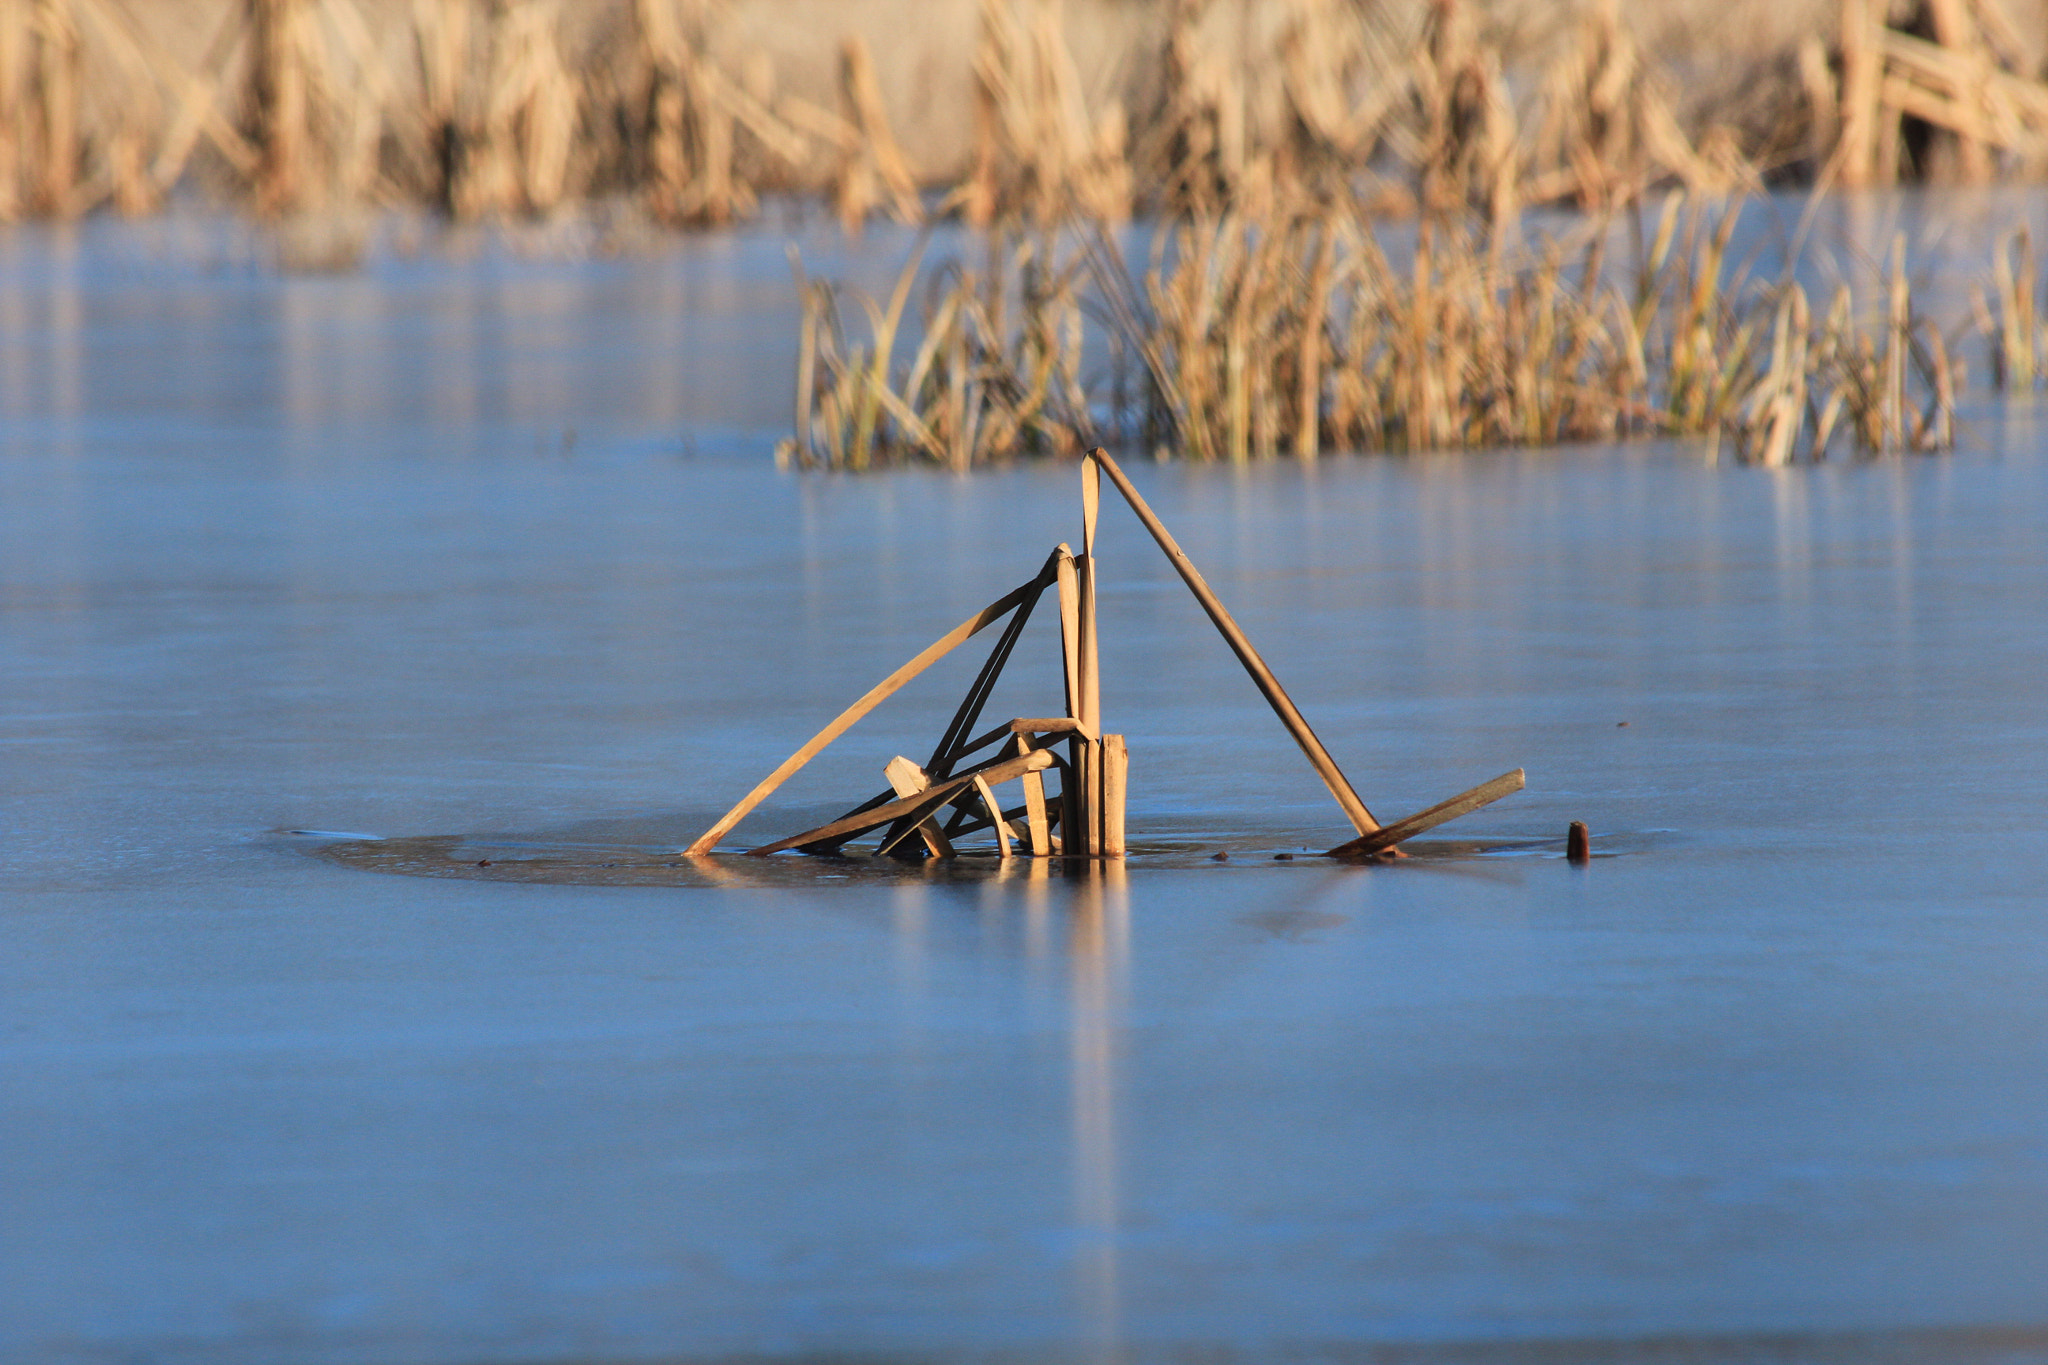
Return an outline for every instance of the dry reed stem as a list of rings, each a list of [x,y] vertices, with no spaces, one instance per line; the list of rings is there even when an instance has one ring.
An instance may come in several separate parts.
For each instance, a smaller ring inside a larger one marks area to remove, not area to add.
[[[503,9],[492,33],[491,72],[486,100],[486,135],[499,164],[492,202],[499,209],[544,213],[557,207],[566,196],[572,146],[580,122],[581,87],[565,65],[558,36],[560,17],[557,6],[526,0]]]
[[[84,181],[73,192],[70,212],[80,212],[110,198],[117,211],[132,217],[155,209],[161,196],[148,170],[148,140],[164,125],[164,103],[154,68],[134,36],[124,15],[105,0],[71,0],[70,16],[77,29],[81,87],[111,74],[125,93],[104,136],[93,146],[81,136],[80,163]],[[89,51],[96,60],[89,74],[85,54]]]
[[[13,221],[24,209],[23,183],[24,171],[32,152],[26,135],[29,80],[27,65],[31,39],[27,0],[0,0],[0,221]]]
[[[30,19],[29,104],[27,123],[33,155],[29,171],[29,204],[33,211],[53,217],[69,217],[80,211],[74,194],[83,154],[80,125],[81,75],[80,35],[68,0],[33,0]]]
[[[304,58],[310,46],[303,32],[309,20],[311,0],[249,0],[252,49],[250,84],[251,120],[261,159],[256,175],[255,191],[260,208],[273,213],[299,204],[306,193],[307,163],[311,150]]]
[[[472,0],[415,0],[415,35],[422,102],[419,118],[412,121],[413,140],[421,147],[433,198],[452,218],[467,219],[495,213],[546,212],[561,203],[568,191],[572,156],[581,120],[582,84],[567,68],[559,42],[560,9],[548,0],[501,0],[483,13],[483,24],[473,24]]]
[[[735,207],[731,178],[729,125],[716,109],[706,109],[697,75],[700,61],[675,0],[636,0],[637,33],[648,67],[644,122],[649,202],[656,215],[669,222],[727,222]]]
[[[858,35],[850,35],[841,43],[840,94],[846,133],[832,197],[844,230],[854,233],[878,207],[886,206],[898,223],[917,224],[925,217],[916,178],[891,131],[870,49]]]
[[[1993,385],[2000,390],[2033,388],[2043,376],[2041,357],[2048,344],[2039,315],[2039,289],[2029,227],[2022,224],[2001,241],[1993,255],[1993,283],[1998,305],[1995,317],[1987,305],[1981,288],[1976,291],[1974,301],[1979,330],[1990,340],[1990,363]]]

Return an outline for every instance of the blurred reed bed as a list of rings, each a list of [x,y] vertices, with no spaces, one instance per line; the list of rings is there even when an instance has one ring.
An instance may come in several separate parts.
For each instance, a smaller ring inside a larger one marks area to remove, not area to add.
[[[624,192],[638,196],[657,220],[679,226],[722,223],[752,213],[762,188],[827,187],[852,224],[879,210],[913,221],[923,215],[918,181],[889,130],[872,58],[857,35],[845,39],[837,108],[775,92],[772,60],[758,52],[729,67],[709,57],[714,10],[701,0],[629,0],[576,12],[563,0],[224,0],[152,9],[125,0],[0,0],[0,220],[74,216],[107,206],[130,214],[151,211],[187,177],[269,214],[302,215],[407,202],[430,203],[454,218],[548,213],[573,200]],[[211,35],[195,60],[158,32],[170,10],[209,18]],[[571,18],[597,35],[577,48],[567,37]],[[378,22],[396,8],[404,24]]]
[[[1914,302],[1903,237],[1877,279],[1836,286],[1819,307],[1808,296],[1809,261],[1765,281],[1729,255],[1741,205],[1692,202],[1674,192],[1630,263],[1609,262],[1607,227],[1504,252],[1479,213],[1428,217],[1396,251],[1369,217],[1309,204],[1264,216],[1235,212],[1167,224],[1141,269],[1130,266],[1106,226],[994,234],[982,269],[947,262],[926,273],[914,255],[885,303],[806,278],[795,439],[781,451],[786,463],[848,470],[917,462],[962,469],[1023,454],[1078,454],[1097,442],[1208,461],[1317,456],[1324,451],[1441,450],[1661,436],[1709,436],[1742,459],[1775,465],[1829,454],[1943,450],[1953,444],[1961,372],[1945,335]]]
[[[954,161],[920,167],[894,135],[886,97],[915,62],[906,43],[878,53],[855,31],[837,35],[834,73],[791,89],[775,69],[786,54],[738,38],[741,0],[0,0],[0,218],[150,211],[187,178],[276,214],[406,201],[432,203],[454,217],[543,213],[595,195],[633,194],[664,224],[718,224],[747,216],[767,192],[823,193],[849,229],[880,213],[908,222],[955,212],[973,223],[1244,213],[1264,218],[1303,201],[1382,216],[1472,208],[1500,225],[1531,204],[1564,203],[1599,211],[1661,186],[1724,194],[1788,175],[1841,184],[2048,173],[2048,91],[1996,0],[1924,0],[1895,26],[1882,0],[1839,0],[1835,29],[1809,35],[1794,61],[1763,52],[1717,96],[1679,90],[1639,46],[1617,0],[1591,0],[1546,11],[1541,42],[1491,26],[1475,0],[1175,0],[1124,25],[1114,55],[1075,46],[1100,39],[1109,9],[1075,0],[978,0],[978,38],[960,52],[931,48],[930,62],[956,62],[968,97]],[[171,41],[173,17],[205,34]]]

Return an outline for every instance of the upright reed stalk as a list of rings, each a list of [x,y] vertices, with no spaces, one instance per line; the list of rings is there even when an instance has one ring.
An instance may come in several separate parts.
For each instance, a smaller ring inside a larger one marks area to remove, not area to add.
[[[305,193],[304,174],[310,139],[302,31],[309,10],[308,0],[248,0],[251,37],[250,95],[254,139],[260,153],[256,187],[258,202],[272,213],[298,204]]]
[[[36,158],[29,201],[36,212],[66,218],[77,212],[77,179],[83,159],[81,132],[81,39],[71,0],[34,0],[30,28],[31,129]]]

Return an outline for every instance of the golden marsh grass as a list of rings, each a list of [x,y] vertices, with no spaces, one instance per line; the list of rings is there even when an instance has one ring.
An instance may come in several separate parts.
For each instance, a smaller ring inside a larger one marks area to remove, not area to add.
[[[1384,7],[1352,0],[1174,0],[1158,21],[1128,25],[1114,62],[1078,60],[1075,16],[1061,0],[979,0],[978,38],[935,49],[923,82],[968,92],[962,109],[925,111],[963,126],[958,164],[920,166],[898,143],[885,98],[910,68],[851,28],[830,38],[839,56],[832,76],[786,87],[767,39],[736,46],[735,5],[692,0],[256,0],[0,0],[0,217],[71,216],[105,206],[147,212],[190,177],[270,213],[424,201],[458,217],[547,212],[577,199],[628,191],[665,224],[718,224],[749,215],[767,192],[823,193],[849,228],[878,213],[913,222],[937,210],[984,226],[1012,216],[1043,223],[1147,214],[1272,215],[1304,201],[1385,215],[1470,208],[1503,225],[1525,206],[1558,202],[1601,212],[1661,186],[1714,195],[1756,187],[1767,174],[1854,185],[1933,175],[1972,180],[2048,171],[2048,93],[1995,0],[1926,0],[1930,24],[1895,30],[1877,0],[1839,0],[1839,22],[1778,71],[1766,53],[1737,97],[1689,102],[1636,38],[1617,0],[1588,0],[1549,21],[1560,41],[1514,46],[1473,0]],[[211,37],[173,44],[166,15],[186,15]]]
[[[1027,454],[1074,455],[1099,442],[1222,462],[1345,451],[1462,449],[1660,436],[1709,436],[1742,459],[1775,464],[1830,454],[1941,450],[1953,444],[1960,373],[1949,340],[1914,302],[1904,238],[1897,240],[1879,277],[1813,304],[1800,265],[1765,281],[1729,254],[1743,213],[1739,202],[1695,203],[1671,194],[1631,263],[1610,262],[1605,229],[1504,252],[1480,216],[1427,218],[1396,247],[1387,228],[1361,215],[1312,205],[1265,217],[1234,213],[1167,224],[1140,268],[1128,263],[1107,225],[993,235],[982,269],[910,259],[886,302],[806,279],[796,438],[782,452],[794,464],[852,469],[921,461],[958,469]]]

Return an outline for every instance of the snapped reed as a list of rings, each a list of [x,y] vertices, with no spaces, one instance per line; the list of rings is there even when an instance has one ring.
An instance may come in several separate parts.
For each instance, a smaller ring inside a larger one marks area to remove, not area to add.
[[[1360,214],[1307,206],[1263,217],[1236,213],[1167,225],[1141,270],[1128,265],[1106,226],[994,236],[982,271],[947,262],[927,273],[915,254],[885,304],[806,279],[796,438],[782,454],[798,465],[853,469],[922,461],[959,469],[1025,454],[1075,454],[1096,443],[1158,448],[1193,459],[1235,461],[1320,452],[1484,448],[1664,435],[1712,437],[1746,461],[1818,460],[1842,445],[1866,453],[1945,449],[1953,443],[1960,371],[1944,333],[1914,304],[1903,237],[1882,275],[1860,292],[1841,285],[1816,309],[1798,264],[1766,282],[1731,256],[1741,205],[1691,205],[1673,193],[1633,263],[1610,262],[1605,230],[1504,256],[1481,218],[1429,218],[1397,252],[1383,227]],[[856,306],[867,330],[847,326]],[[916,331],[907,307],[921,296]]]

